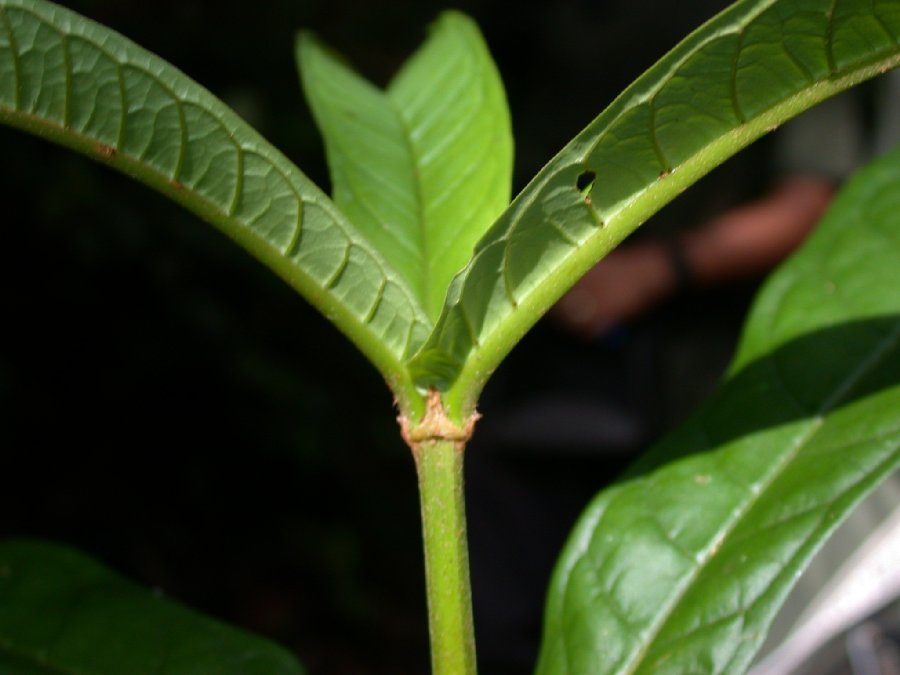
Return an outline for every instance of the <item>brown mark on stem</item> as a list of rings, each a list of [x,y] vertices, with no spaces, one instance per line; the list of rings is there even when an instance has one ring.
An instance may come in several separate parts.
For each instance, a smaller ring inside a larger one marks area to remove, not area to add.
[[[412,425],[406,415],[402,414],[397,418],[403,438],[417,456],[421,447],[428,444],[445,441],[452,441],[458,449],[462,449],[473,433],[475,424],[481,416],[476,412],[472,413],[462,426],[456,425],[448,416],[442,402],[440,392],[434,389],[430,389],[427,396],[426,412],[418,424]]]
[[[97,154],[101,157],[105,159],[110,159],[116,154],[116,150],[112,147],[103,143],[98,142],[95,146],[95,150]]]

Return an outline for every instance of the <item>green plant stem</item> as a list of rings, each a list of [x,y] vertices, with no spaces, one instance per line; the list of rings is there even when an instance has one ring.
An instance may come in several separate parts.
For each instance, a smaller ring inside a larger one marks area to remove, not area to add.
[[[463,465],[464,447],[462,443],[444,440],[433,440],[418,444],[414,450],[419,484],[423,531],[432,668],[433,675],[476,674],[476,664],[463,489]]]

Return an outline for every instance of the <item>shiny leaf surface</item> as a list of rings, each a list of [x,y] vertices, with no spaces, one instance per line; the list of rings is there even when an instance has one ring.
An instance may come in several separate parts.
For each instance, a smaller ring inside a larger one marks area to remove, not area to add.
[[[697,30],[642,76],[538,174],[479,243],[473,261],[453,280],[439,324],[411,365],[420,384],[449,390],[446,398],[454,415],[465,418],[489,374],[534,322],[575,281],[645,219],[720,162],[775,126],[828,96],[896,65],[900,59],[900,5],[894,0],[746,0],[736,4]]]
[[[509,114],[500,77],[476,24],[457,12],[445,12],[436,22],[426,43],[408,61],[384,92],[351,70],[309,34],[301,34],[297,43],[297,59],[306,96],[325,140],[335,202],[402,276],[435,321],[441,310],[451,278],[469,261],[476,242],[509,203],[512,172],[512,143]]]
[[[583,514],[558,563],[548,600],[539,673],[570,674],[583,673],[743,673],[786,593],[815,550],[857,501],[900,462],[900,251],[900,149],[861,173],[844,191],[808,243],[765,286],[748,321],[737,356],[724,385],[683,428],[664,441],[620,482],[599,495]]]
[[[152,673],[163,675],[299,675],[303,672],[294,659],[282,648],[198,614],[174,602],[132,584],[86,556],[57,545],[32,541],[0,542],[0,671],[7,675],[139,675]]]

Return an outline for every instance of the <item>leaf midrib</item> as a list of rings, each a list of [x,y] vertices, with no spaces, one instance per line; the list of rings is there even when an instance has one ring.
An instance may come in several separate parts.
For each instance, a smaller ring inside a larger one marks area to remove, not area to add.
[[[419,262],[421,303],[426,314],[431,321],[432,328],[442,308],[442,304],[436,307],[432,307],[430,302],[432,282],[430,261],[429,230],[425,215],[425,208],[422,187],[420,159],[412,139],[412,131],[402,111],[386,90],[381,93],[390,109],[395,115],[402,129],[402,140],[411,160],[410,172],[412,176],[413,197],[415,205],[417,224],[417,231],[419,235]]]
[[[414,140],[412,122],[407,116],[407,109],[399,104],[391,93],[395,78],[382,93],[389,107],[394,113],[403,131],[403,141],[411,159],[411,170],[415,204],[418,218],[417,227],[420,244],[420,275],[423,309],[432,322],[432,327],[437,323],[446,302],[446,288],[443,297],[434,296],[435,284],[432,261],[435,257],[433,234],[437,236],[428,220],[423,181],[423,171],[426,167],[425,158],[431,162],[452,143],[455,137],[447,137],[436,147],[428,148],[425,153],[420,153]],[[424,89],[418,93],[418,98],[410,102],[409,112],[422,107],[423,101],[427,101],[431,96],[429,89]],[[467,31],[458,31],[452,24],[448,24],[448,30],[453,30],[456,38],[460,37],[473,49],[477,49],[480,45],[471,45],[470,36]],[[424,120],[420,121],[425,134],[442,112],[436,109]],[[453,185],[443,186],[444,193],[433,203],[440,203],[451,195]],[[470,69],[475,65],[467,55],[464,61],[469,67],[467,77],[471,81]],[[441,81],[445,72],[440,72],[433,77],[433,82]],[[466,123],[462,120],[454,129],[464,129]],[[467,89],[467,84],[458,84],[458,90]],[[451,70],[449,66],[444,70]],[[462,224],[455,224],[461,228]]]

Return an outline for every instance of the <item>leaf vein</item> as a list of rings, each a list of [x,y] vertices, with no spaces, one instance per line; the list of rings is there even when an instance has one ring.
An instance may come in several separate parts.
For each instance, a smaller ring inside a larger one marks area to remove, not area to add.
[[[671,617],[676,607],[713,558],[712,553],[744,519],[752,509],[762,494],[783,474],[804,448],[815,436],[824,423],[823,416],[843,395],[883,358],[885,351],[883,347],[872,351],[872,357],[867,359],[845,379],[844,383],[836,387],[833,395],[827,398],[817,413],[809,422],[807,429],[799,434],[780,460],[775,465],[769,475],[762,480],[759,490],[749,496],[724,524],[721,530],[715,538],[701,553],[699,563],[685,578],[660,613],[660,617],[651,625],[642,647],[633,658],[631,665],[625,672],[634,673],[649,649],[650,645]],[[884,341],[885,344],[895,344],[900,336],[900,323]]]
[[[808,83],[812,83],[816,80],[814,75],[803,61],[792,52],[783,41],[779,43],[781,49],[806,79]]]
[[[736,118],[740,124],[746,123],[746,118],[739,100],[739,94],[737,81],[738,79],[740,60],[743,49],[743,43],[745,34],[743,30],[738,30],[736,34],[736,40],[735,51],[731,65],[731,75],[729,81],[729,92],[731,103]]]
[[[826,12],[825,52],[826,62],[829,70],[829,74],[835,74],[836,68],[834,53],[834,45],[833,41],[834,35],[834,16],[836,9],[838,0],[832,0],[831,6]]]
[[[63,55],[64,86],[63,115],[63,127],[67,129],[70,128],[71,118],[73,76],[69,41],[66,33],[59,31],[60,42]]]
[[[656,115],[656,111],[655,96],[649,100],[647,104],[649,108],[648,123],[648,129],[652,148],[660,167],[663,172],[671,172],[672,166],[666,157],[660,144],[657,132]]]
[[[415,317],[411,317],[409,321],[409,325],[407,329],[402,352],[404,356],[410,352],[416,325],[419,325]]]
[[[15,81],[14,92],[14,110],[21,110],[22,78],[21,64],[18,45],[7,11],[5,7],[0,6],[0,17],[2,17],[5,29],[7,33],[10,46],[10,53]]]
[[[363,323],[368,324],[373,320],[382,301],[387,283],[387,277],[382,277],[375,295],[374,301],[366,313],[363,319]]]
[[[426,307],[428,309],[432,281],[430,273],[430,264],[431,256],[426,218],[420,163],[412,136],[413,130],[403,111],[393,100],[391,96],[385,96],[385,100],[390,108],[394,113],[402,129],[401,137],[411,163],[410,169],[412,174],[412,193],[416,222],[420,225],[417,229],[419,236],[418,256],[420,263],[420,275],[421,284],[420,292]]]
[[[122,64],[117,59],[110,57],[115,65],[121,104],[120,116],[116,142],[116,150],[122,150],[127,124],[128,100]],[[106,52],[101,47],[101,51]]]
[[[474,349],[480,348],[480,342],[469,313],[467,306],[462,302],[460,302],[460,312],[463,323],[469,335],[469,337]]]
[[[172,94],[179,123],[179,133],[178,152],[172,178],[173,181],[179,181],[181,176],[186,155],[188,139],[188,131],[182,102],[180,98],[175,95],[173,91],[170,90]]]
[[[883,32],[888,38],[892,42],[897,42],[897,37],[892,33],[882,17],[875,11],[873,6],[873,10],[871,15],[876,24]]]
[[[236,150],[235,163],[236,161],[236,169],[234,191],[227,209],[228,216],[234,216],[240,205],[243,196],[244,180],[244,148],[231,134],[229,129],[229,135],[234,143]]]
[[[343,248],[342,260],[336,268],[323,284],[327,289],[331,290],[335,287],[348,266],[350,261],[351,250],[353,243],[348,241]]]

